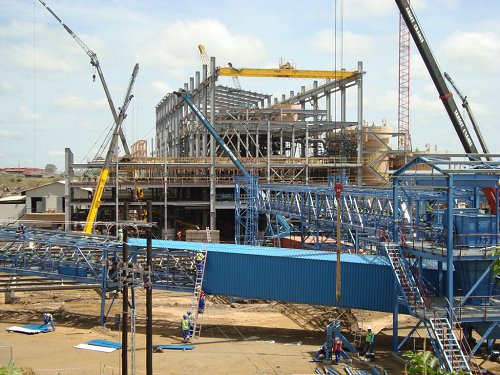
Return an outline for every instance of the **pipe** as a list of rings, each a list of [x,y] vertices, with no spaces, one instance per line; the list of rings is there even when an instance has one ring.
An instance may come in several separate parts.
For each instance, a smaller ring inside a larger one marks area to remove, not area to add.
[[[127,272],[126,270],[128,261],[128,257],[127,253],[128,245],[127,243],[128,239],[128,231],[126,227],[123,230],[123,255],[122,260],[124,268],[122,272],[123,284],[122,292],[123,296],[122,313],[122,375],[128,375],[128,348],[127,344],[128,340],[128,297]]]
[[[152,270],[152,227],[147,228],[147,241],[146,258],[147,274],[145,282],[146,294],[146,375],[153,375],[153,362],[152,357],[153,349],[152,338],[153,334],[152,317],[152,287],[150,270]],[[147,201],[148,217],[148,222],[152,224],[152,201]]]

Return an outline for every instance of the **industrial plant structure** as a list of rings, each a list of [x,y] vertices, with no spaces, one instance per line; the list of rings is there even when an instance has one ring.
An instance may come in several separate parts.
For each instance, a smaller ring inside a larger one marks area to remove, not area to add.
[[[33,229],[20,236],[11,228],[0,228],[0,271],[62,278],[93,285],[104,293],[112,287],[123,287],[125,300],[128,286],[193,291],[193,307],[197,307],[201,287],[207,293],[393,312],[393,351],[400,351],[420,326],[425,328],[441,367],[453,372],[482,373],[470,359],[484,343],[490,353],[500,335],[499,280],[490,267],[498,258],[500,213],[499,209],[500,155],[489,154],[478,131],[482,154],[468,131],[407,1],[397,0],[400,11],[435,84],[466,154],[418,155],[406,149],[408,133],[395,131],[385,124],[363,124],[363,67],[360,61],[355,71],[301,71],[286,63],[275,69],[239,69],[218,66],[214,57],[176,93],[167,93],[156,107],[156,139],[149,155],[142,140],[124,157],[107,157],[114,152],[113,143],[106,159],[80,164],[74,162],[71,150],[66,148],[65,231],[53,232]],[[280,98],[216,84],[220,76],[278,77],[323,79]],[[398,334],[398,314],[402,313],[414,316],[419,321],[405,336]],[[121,257],[127,260],[121,280],[110,280],[108,266]],[[222,244],[202,244],[201,237],[210,239],[213,230],[219,230]],[[97,186],[92,197],[77,197],[75,189]],[[115,119],[114,143],[118,140],[124,106]],[[133,238],[108,239],[123,226]],[[141,274],[137,286],[125,282],[128,272]],[[106,298],[101,297],[101,324],[106,318]],[[193,257],[202,251],[205,260],[201,270]],[[69,233],[88,225],[95,233]],[[353,100],[355,111],[349,114],[347,100]],[[191,233],[197,241],[183,241]]]

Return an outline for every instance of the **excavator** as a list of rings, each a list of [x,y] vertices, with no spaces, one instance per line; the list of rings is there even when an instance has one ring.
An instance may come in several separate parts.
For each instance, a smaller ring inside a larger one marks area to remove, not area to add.
[[[469,154],[479,154],[478,150],[453,97],[453,95],[448,88],[446,82],[434,57],[412,8],[408,0],[395,0],[401,14],[407,26],[417,48],[430,75],[439,94],[439,96],[452,123],[466,153]],[[482,191],[489,205],[491,213],[496,213],[499,208],[496,199],[496,188],[487,187],[483,187]],[[477,156],[468,155],[470,160],[478,160]],[[483,151],[487,149],[480,136],[481,145],[483,146]],[[485,159],[489,160],[487,155]]]

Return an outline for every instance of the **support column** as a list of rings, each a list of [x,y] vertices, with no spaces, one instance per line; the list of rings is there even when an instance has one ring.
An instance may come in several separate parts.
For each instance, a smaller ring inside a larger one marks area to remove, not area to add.
[[[447,211],[448,215],[447,220],[447,237],[446,241],[447,245],[447,253],[446,257],[447,267],[447,291],[446,296],[449,302],[450,306],[449,307],[451,311],[453,308],[453,194],[453,177],[451,174],[447,179],[448,184],[447,199]],[[450,324],[454,325],[453,323],[450,315]]]
[[[72,166],[73,162],[73,154],[70,148],[65,148],[65,171],[64,204],[64,214],[65,222],[64,227],[65,231],[70,231],[71,229],[70,223],[72,214],[71,201],[71,179],[74,175],[74,171]]]
[[[271,132],[271,123],[269,119],[267,122],[267,159],[266,164],[267,162],[266,171],[266,179],[267,183],[270,183],[271,179],[271,166],[270,168],[271,160],[272,147]]]
[[[216,152],[215,154],[216,143],[215,139],[212,135],[210,138],[210,155],[211,159],[210,172],[210,230],[216,230],[216,207],[215,209],[216,201],[216,172],[215,168],[216,164]],[[210,69],[211,78],[210,79],[210,120],[213,127],[216,128],[215,119],[215,99],[216,77],[215,69],[216,69],[215,61],[215,57],[211,57],[210,64],[211,64]]]
[[[397,283],[397,282],[394,277],[394,288],[393,286],[394,293],[393,326],[393,330],[392,351],[397,353],[398,349],[398,324],[399,294],[399,289]]]
[[[357,163],[358,167],[357,180],[358,187],[362,185],[363,176],[362,171],[362,158],[363,154],[362,145],[362,136],[363,114],[363,70],[362,72],[363,66],[361,60],[358,64],[358,77],[357,81],[358,87],[358,115],[357,113],[358,119],[358,127],[357,131],[358,135],[358,142]]]
[[[123,280],[122,295],[122,362],[122,375],[128,375],[128,311],[129,307],[128,296],[127,273],[125,269],[121,271]],[[128,232],[127,228],[123,228],[123,253],[122,260],[124,268],[127,268],[128,260],[128,256],[127,251],[128,247],[127,243],[128,239]]]

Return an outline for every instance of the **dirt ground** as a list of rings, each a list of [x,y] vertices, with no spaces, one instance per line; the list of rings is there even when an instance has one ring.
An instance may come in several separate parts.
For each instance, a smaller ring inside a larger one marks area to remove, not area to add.
[[[371,363],[366,363],[355,355],[349,365],[353,368],[368,368],[371,364],[387,370],[391,374],[404,374],[404,366],[390,356],[392,328],[392,315],[363,311],[338,310],[312,306],[256,301],[232,302],[222,297],[209,296],[202,324],[201,337],[192,340],[193,350],[165,350],[161,353],[153,353],[153,374],[314,374],[316,367],[323,368],[323,364],[309,362],[326,337],[325,323],[338,318],[343,322],[342,332],[351,340],[355,340],[351,333],[370,325],[377,334],[375,348],[377,358]],[[96,374],[115,375],[121,374],[122,356],[121,349],[111,353],[104,353],[73,348],[74,346],[95,339],[103,339],[121,343],[121,332],[115,328],[115,315],[121,312],[122,301],[119,297],[112,306],[106,327],[97,326],[100,309],[100,298],[95,291],[86,290],[17,292],[18,301],[14,304],[4,304],[0,295],[0,364],[6,364],[12,359],[16,366],[23,368],[25,374],[55,375],[78,374],[92,375]],[[184,293],[153,291],[154,345],[181,344],[179,325],[181,317],[190,307],[192,295]],[[136,295],[137,315],[137,332],[135,336],[135,351],[128,353],[129,374],[145,374],[145,293],[138,290]],[[16,325],[40,324],[43,312],[52,312],[56,323],[56,332],[29,335],[6,331],[8,327]],[[412,318],[402,316],[400,322],[403,331],[413,326]],[[500,373],[500,365],[490,362],[491,370]],[[343,372],[344,363],[332,366]],[[133,335],[129,331],[129,346]],[[358,323],[353,322],[353,317],[358,318]]]

